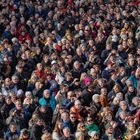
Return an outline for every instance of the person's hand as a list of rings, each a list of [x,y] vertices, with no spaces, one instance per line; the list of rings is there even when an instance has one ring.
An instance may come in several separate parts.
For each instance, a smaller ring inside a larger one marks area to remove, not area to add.
[[[17,110],[15,110],[12,112],[12,116],[15,116],[17,112]]]
[[[78,78],[75,78],[73,81],[74,84],[77,80],[78,82]]]
[[[133,140],[134,136],[134,134],[128,133],[128,135],[127,135],[129,140]]]

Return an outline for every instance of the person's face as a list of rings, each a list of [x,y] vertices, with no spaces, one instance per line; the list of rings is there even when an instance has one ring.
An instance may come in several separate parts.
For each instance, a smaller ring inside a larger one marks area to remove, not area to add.
[[[122,103],[124,104],[120,104],[122,105],[120,106],[122,110],[126,110],[127,107],[126,104]]]
[[[63,128],[63,124],[61,123],[59,123],[58,126],[59,129],[62,129]]]
[[[128,63],[129,63],[130,66],[133,66],[135,62],[135,60],[133,59],[129,59]]]
[[[16,125],[11,125],[10,130],[12,133],[16,132]]]
[[[79,109],[77,110],[81,109],[82,105],[81,107],[81,103],[79,103],[75,105],[76,109]]]
[[[109,134],[112,134],[114,130],[112,126],[110,126],[107,131],[108,131]]]
[[[70,132],[69,128],[65,128],[63,131],[65,137],[70,137]]]
[[[137,54],[139,54],[140,56],[140,48],[137,49]]]
[[[69,117],[70,116],[66,113],[64,113],[62,119],[64,121],[66,121]]]
[[[67,75],[66,78],[67,81],[70,81],[72,79],[71,75]]]
[[[18,77],[13,77],[12,80],[13,83],[16,84],[20,81],[19,80]]]
[[[93,122],[92,118],[88,118],[87,121],[88,124],[93,124]]]
[[[43,125],[43,120],[42,119],[38,119],[37,122],[38,125],[41,126]]]
[[[46,112],[46,107],[45,106],[41,106],[40,111],[44,113]]]
[[[138,58],[137,59],[137,63],[140,67],[140,57]]]
[[[70,117],[71,122],[75,122],[76,120],[76,115],[71,114]]]
[[[99,83],[100,87],[104,87],[105,83],[103,80],[99,80],[98,85]]]
[[[133,122],[129,122],[128,127],[129,130],[133,132],[134,132],[136,128],[135,129],[135,124]]]
[[[93,140],[99,140],[99,134],[97,133],[93,136]]]
[[[5,81],[5,85],[9,86],[11,84],[11,80],[8,78],[6,78]]]
[[[124,120],[126,117],[126,113],[121,113],[120,116],[120,118]]]
[[[9,97],[7,100],[6,98],[6,102],[9,106],[12,102],[10,98]]]
[[[22,108],[22,104],[19,100],[18,102],[17,100],[16,105],[17,110],[21,110]]]
[[[79,62],[75,62],[77,63],[74,63],[74,67],[75,69],[79,69],[80,65]]]
[[[115,86],[114,89],[114,90],[117,94],[120,90],[118,86]]]
[[[135,98],[133,102],[133,104],[137,106],[138,105],[140,104],[140,100],[137,98]]]
[[[95,103],[99,103],[100,101],[99,95],[97,98],[96,96]]]
[[[81,124],[80,129],[80,130],[84,132],[86,129],[85,124]]]
[[[44,96],[45,98],[49,98],[50,96],[50,92],[47,90],[44,91]]]
[[[68,99],[72,100],[75,96],[74,93],[71,93],[68,95]]]
[[[140,79],[140,69],[137,69],[135,73],[135,77],[138,79]]]
[[[102,88],[101,90],[101,94],[106,95],[107,95],[107,89],[106,88]]]
[[[130,86],[128,89],[130,93],[133,93],[134,91],[134,87]]]
[[[40,62],[38,65],[37,63],[37,68],[38,70],[42,70],[43,68],[42,64]]]
[[[23,66],[19,66],[17,69],[18,72],[22,73],[23,71]]]

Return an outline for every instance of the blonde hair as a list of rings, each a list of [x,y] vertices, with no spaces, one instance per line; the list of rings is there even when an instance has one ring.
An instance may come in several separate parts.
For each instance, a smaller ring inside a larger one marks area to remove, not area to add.
[[[41,138],[41,140],[49,140],[47,139],[51,140],[52,138],[51,134],[49,133],[44,133]]]

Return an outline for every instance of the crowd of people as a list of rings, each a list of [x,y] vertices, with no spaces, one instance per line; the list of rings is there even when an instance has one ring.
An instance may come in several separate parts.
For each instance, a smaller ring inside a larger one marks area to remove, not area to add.
[[[140,140],[140,2],[136,0],[1,0],[0,3],[0,139],[3,140]]]

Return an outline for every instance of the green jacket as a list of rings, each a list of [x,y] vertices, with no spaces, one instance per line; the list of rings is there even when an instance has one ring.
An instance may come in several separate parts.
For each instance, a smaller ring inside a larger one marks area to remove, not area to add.
[[[99,127],[95,124],[86,124],[86,129],[87,127],[88,131],[95,131],[99,133],[100,133],[100,131]]]

